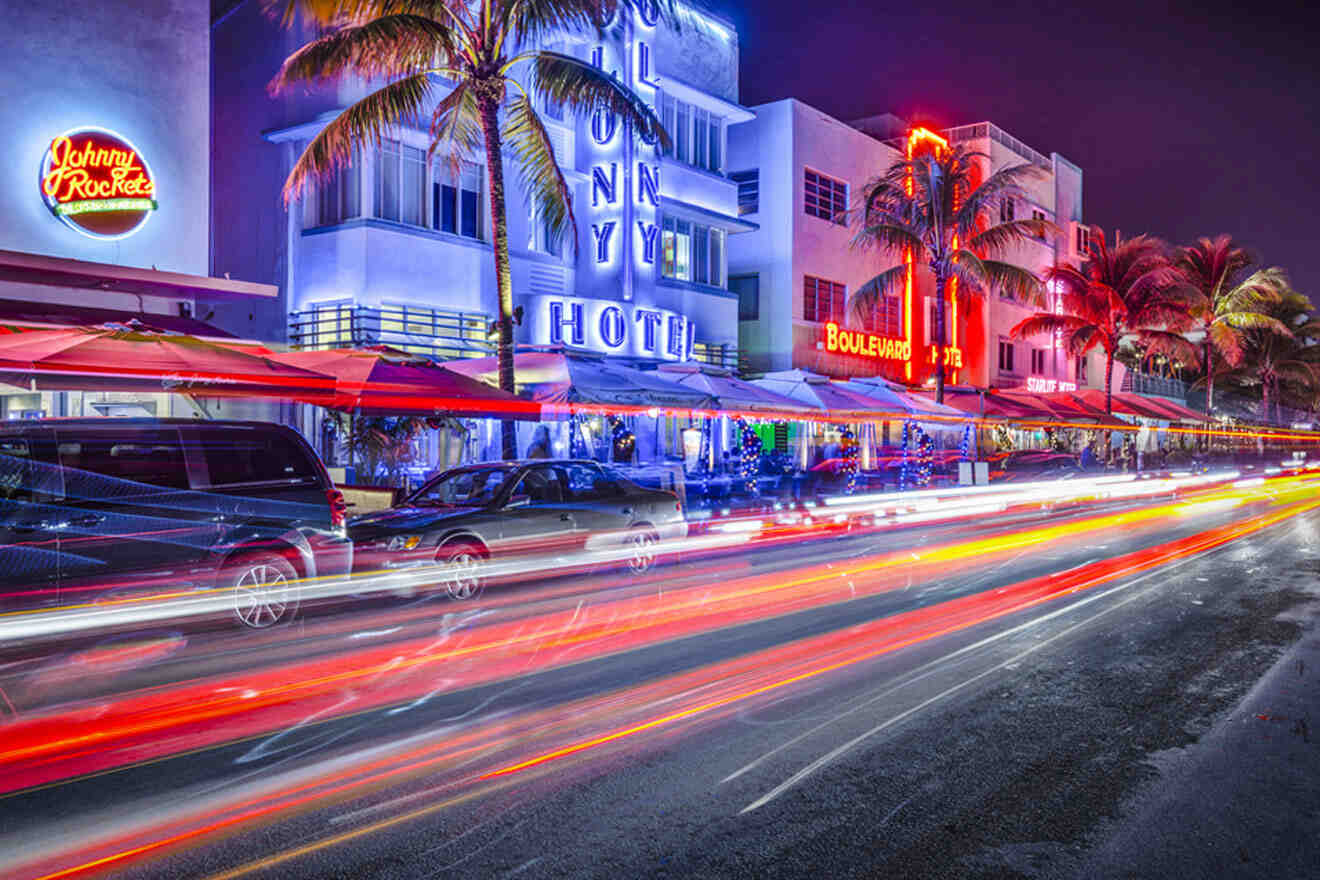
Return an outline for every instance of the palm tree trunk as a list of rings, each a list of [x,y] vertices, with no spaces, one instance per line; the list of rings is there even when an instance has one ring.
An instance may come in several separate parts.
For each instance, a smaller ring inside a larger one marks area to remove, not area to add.
[[[1270,375],[1267,373],[1262,376],[1262,408],[1261,413],[1262,421],[1266,422],[1270,421],[1272,379]]]
[[[1204,354],[1203,361],[1206,380],[1206,413],[1207,417],[1211,416],[1213,405],[1214,379],[1212,369],[1212,355],[1211,348],[1208,338],[1208,329],[1207,331],[1207,340],[1204,344]]]
[[[1112,415],[1112,378],[1114,362],[1115,359],[1113,350],[1106,350],[1105,392],[1106,412],[1108,415]]]
[[[508,240],[507,215],[505,201],[501,135],[498,119],[499,102],[494,97],[478,91],[478,105],[486,150],[487,167],[489,175],[494,259],[498,293],[498,372],[500,390],[515,394],[512,286]],[[501,424],[502,457],[507,460],[517,458],[515,426],[514,421],[505,419]]]
[[[937,301],[936,306],[936,325],[934,329],[935,358],[936,362],[936,386],[935,401],[943,405],[946,379],[945,364],[946,317],[946,306],[944,294],[946,280],[941,272],[935,271],[935,284]]]

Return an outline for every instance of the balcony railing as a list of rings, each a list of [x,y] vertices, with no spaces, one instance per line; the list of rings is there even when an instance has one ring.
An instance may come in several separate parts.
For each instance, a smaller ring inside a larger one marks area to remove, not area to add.
[[[487,337],[492,317],[483,313],[407,306],[389,306],[374,308],[346,303],[322,306],[289,314],[289,338],[292,346],[301,349],[320,349],[382,345],[441,360],[484,357],[495,353],[495,343]]]
[[[1124,377],[1121,390],[1142,394],[1148,394],[1178,399],[1185,402],[1187,397],[1188,384],[1175,378],[1157,376],[1128,370]]]
[[[1005,147],[1023,158],[1047,171],[1052,170],[1053,164],[1050,159],[991,123],[985,122],[948,129],[944,133],[951,143],[973,140],[987,137]]]

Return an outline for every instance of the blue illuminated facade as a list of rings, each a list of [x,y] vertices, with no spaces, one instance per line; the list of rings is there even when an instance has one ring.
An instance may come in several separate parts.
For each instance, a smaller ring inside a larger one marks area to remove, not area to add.
[[[348,85],[305,96],[270,98],[264,84],[305,35],[281,33],[256,11],[242,8],[215,26],[216,193],[214,271],[264,279],[281,287],[280,306],[250,320],[266,338],[303,346],[389,344],[445,358],[490,354],[488,330],[498,311],[484,156],[465,157],[456,173],[445,156],[427,157],[430,140],[425,128],[396,127],[379,149],[365,150],[349,169],[286,211],[277,196],[290,166],[312,135],[366,90]],[[668,151],[636,141],[612,115],[576,119],[551,106],[540,109],[572,193],[578,240],[557,241],[528,207],[516,163],[506,155],[505,175],[515,307],[523,309],[517,342],[623,357],[640,362],[701,360],[733,366],[737,363],[738,304],[727,283],[728,238],[756,227],[738,217],[737,188],[726,173],[728,131],[754,115],[737,103],[738,36],[731,25],[708,14],[685,11],[676,29],[643,13],[621,14],[604,34],[565,35],[546,47],[589,61],[625,80],[661,116],[676,142]]]

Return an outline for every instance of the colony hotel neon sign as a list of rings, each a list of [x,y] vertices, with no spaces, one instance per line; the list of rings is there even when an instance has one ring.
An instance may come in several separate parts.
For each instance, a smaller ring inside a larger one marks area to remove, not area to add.
[[[660,308],[649,308],[630,303],[586,298],[555,296],[538,296],[528,298],[529,331],[532,339],[538,344],[585,349],[603,354],[675,361],[691,360],[695,341],[695,323],[681,314]]]
[[[825,347],[828,352],[855,355],[883,360],[908,361],[911,356],[911,343],[907,340],[885,337],[864,332],[844,329],[832,322],[826,324]]]
[[[40,187],[43,198],[54,215],[71,228],[89,237],[112,240],[125,237],[137,231],[157,208],[155,179],[137,149],[120,135],[105,129],[89,127],[70,131],[55,137],[50,144],[40,166]]]

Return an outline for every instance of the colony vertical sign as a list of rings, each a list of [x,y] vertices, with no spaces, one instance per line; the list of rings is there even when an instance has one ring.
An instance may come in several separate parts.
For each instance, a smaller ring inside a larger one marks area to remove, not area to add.
[[[157,208],[155,179],[139,151],[123,137],[106,129],[83,128],[67,132],[52,139],[40,166],[40,192],[51,213],[72,229],[93,238],[107,240],[123,238],[137,231]]]

